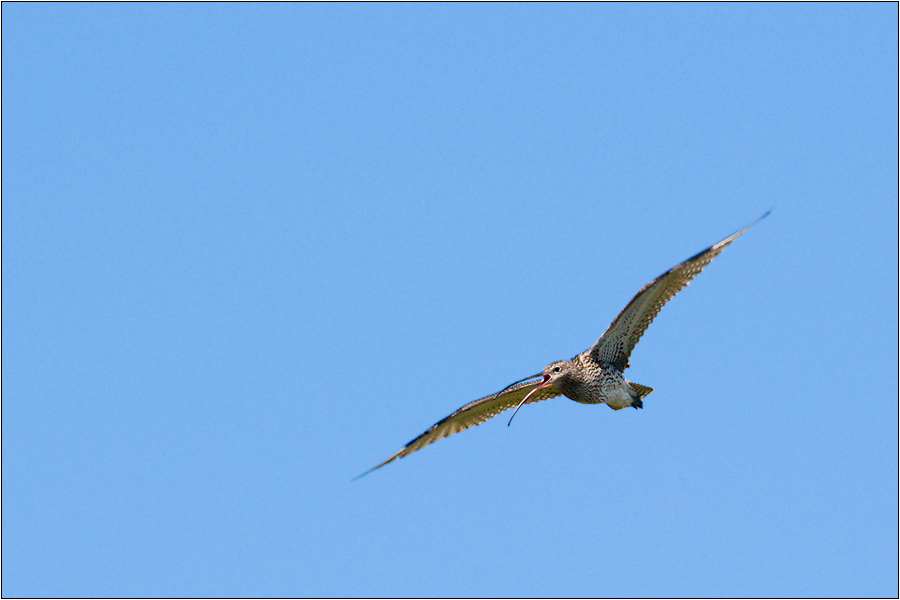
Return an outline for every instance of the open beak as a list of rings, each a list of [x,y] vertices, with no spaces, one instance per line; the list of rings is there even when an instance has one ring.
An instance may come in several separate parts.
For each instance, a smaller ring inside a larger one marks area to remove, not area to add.
[[[508,427],[510,425],[513,418],[519,409],[528,399],[532,395],[547,384],[550,380],[550,376],[546,374],[543,374],[543,378],[541,382],[528,393],[517,406],[512,415],[508,423]]]
[[[495,394],[491,399],[491,400],[495,399],[512,387],[520,383],[527,381],[531,379],[536,379],[542,377],[543,375],[542,373],[538,373],[538,374],[531,376],[518,380],[507,386],[500,391]]]

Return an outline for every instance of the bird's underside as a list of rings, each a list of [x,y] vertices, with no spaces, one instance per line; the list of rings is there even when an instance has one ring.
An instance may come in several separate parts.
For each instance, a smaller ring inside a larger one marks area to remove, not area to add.
[[[562,395],[583,403],[605,403],[615,409],[631,406],[639,409],[642,405],[641,398],[649,394],[652,388],[627,381],[621,374],[629,365],[630,354],[648,326],[664,304],[686,285],[717,255],[728,245],[748,229],[770,213],[766,213],[753,222],[731,235],[679,264],[643,286],[612,322],[594,346],[567,361],[557,361],[546,366],[542,372],[514,383],[499,392],[471,402],[438,422],[386,460],[358,476],[362,476],[396,459],[401,458],[435,441],[481,423],[510,408]]]

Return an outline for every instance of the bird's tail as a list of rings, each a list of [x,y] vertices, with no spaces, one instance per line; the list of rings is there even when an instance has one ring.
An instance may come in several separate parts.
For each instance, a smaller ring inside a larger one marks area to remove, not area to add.
[[[649,394],[653,391],[653,387],[646,386],[632,382],[629,382],[635,393],[638,399],[642,398]]]

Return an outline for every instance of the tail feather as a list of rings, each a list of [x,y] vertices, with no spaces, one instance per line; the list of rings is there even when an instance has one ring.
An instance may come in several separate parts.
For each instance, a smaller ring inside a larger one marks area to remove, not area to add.
[[[653,391],[653,387],[646,386],[633,382],[629,382],[635,393],[637,398],[642,398],[649,394]]]

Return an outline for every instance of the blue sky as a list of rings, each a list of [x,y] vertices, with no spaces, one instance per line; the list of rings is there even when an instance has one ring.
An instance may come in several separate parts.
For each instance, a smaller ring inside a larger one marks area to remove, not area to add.
[[[5,4],[2,11],[2,442],[4,596],[236,595],[343,596],[890,596],[898,594],[898,9],[896,4],[628,5]],[[633,353],[628,378],[655,388],[640,410],[615,411],[559,398],[523,407],[510,428],[502,417],[441,441],[353,483],[351,479],[460,406],[589,347],[643,283],[771,209],[772,214],[729,247],[661,312]]]

